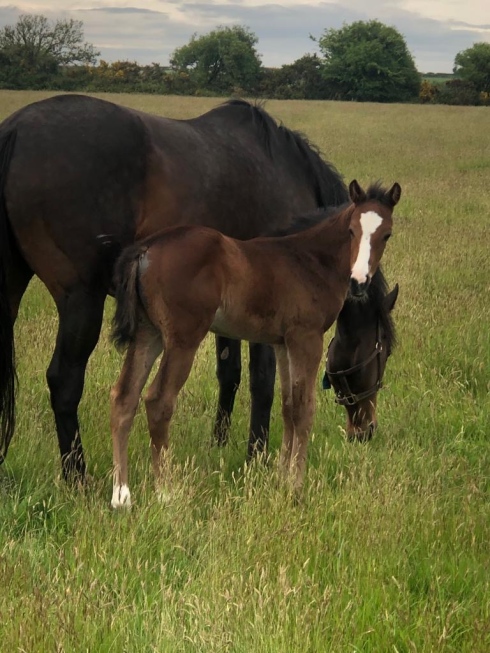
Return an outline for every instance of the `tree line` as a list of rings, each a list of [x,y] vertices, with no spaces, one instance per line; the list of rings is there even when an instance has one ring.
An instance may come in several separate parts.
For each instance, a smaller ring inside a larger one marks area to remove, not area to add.
[[[442,80],[420,77],[403,36],[395,29],[375,20],[354,22],[339,29],[326,29],[316,42],[320,54],[306,54],[294,62],[278,68],[264,68],[257,50],[258,37],[245,26],[219,27],[204,35],[193,35],[189,42],[172,53],[169,67],[158,64],[142,65],[132,61],[96,62],[100,54],[91,44],[84,42],[83,22],[73,20],[61,20],[50,22],[45,16],[28,14],[20,17],[15,25],[4,27],[0,32],[0,88],[17,89],[47,89],[69,91],[115,91],[194,95],[242,95],[283,99],[331,99],[382,102],[413,102],[460,104],[490,104],[490,43],[479,43],[455,55],[454,76]]]

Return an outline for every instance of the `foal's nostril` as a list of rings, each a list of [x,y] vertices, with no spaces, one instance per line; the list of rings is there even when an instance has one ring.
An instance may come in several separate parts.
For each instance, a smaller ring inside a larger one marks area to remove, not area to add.
[[[360,283],[356,279],[352,278],[350,280],[350,294],[355,297],[362,297],[365,293],[367,289],[368,285],[368,281]]]

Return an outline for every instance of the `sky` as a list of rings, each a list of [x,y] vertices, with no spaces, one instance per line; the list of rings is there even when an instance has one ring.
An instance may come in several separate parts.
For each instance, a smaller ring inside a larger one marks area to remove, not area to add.
[[[154,62],[167,65],[173,50],[188,43],[193,34],[203,35],[219,26],[245,25],[258,37],[257,50],[265,66],[278,67],[292,62],[304,55],[319,52],[310,35],[318,39],[328,27],[336,29],[358,20],[366,21],[374,19],[396,28],[403,36],[420,72],[452,72],[455,54],[481,41],[490,42],[490,3],[486,0],[273,0],[269,2],[262,0],[95,0],[22,0],[7,4],[0,1],[0,28],[15,23],[22,13],[41,14],[52,20],[72,18],[83,22],[85,39],[101,52],[101,58],[109,62],[121,59],[146,64]]]

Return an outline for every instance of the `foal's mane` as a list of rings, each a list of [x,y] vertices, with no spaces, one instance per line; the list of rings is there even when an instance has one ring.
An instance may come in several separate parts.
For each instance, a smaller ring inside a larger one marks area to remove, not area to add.
[[[263,107],[260,103],[252,104],[242,99],[231,99],[220,106],[240,107],[249,112],[250,117],[265,150],[273,162],[278,158],[278,149],[282,144],[281,157],[284,158],[284,149],[300,159],[306,170],[307,178],[314,184],[318,207],[326,207],[332,205],[338,205],[348,200],[348,193],[342,177],[334,165],[324,160],[321,155],[319,148],[312,144],[305,135],[298,131],[294,131],[277,122]]]
[[[299,233],[308,229],[322,222],[339,213],[349,205],[349,202],[345,202],[339,206],[331,206],[324,208],[320,208],[314,211],[294,216],[290,225],[284,228],[276,230],[273,233],[267,234],[268,236],[281,237]]]
[[[350,199],[338,205],[321,208],[307,213],[294,216],[290,225],[282,229],[276,231],[267,235],[276,236],[285,236],[301,232],[337,214],[349,206]],[[391,206],[391,200],[388,194],[388,189],[382,186],[381,181],[377,181],[370,184],[366,191],[366,201],[376,201],[387,206]]]
[[[370,184],[370,185],[366,191],[366,201],[372,200],[377,201],[382,204],[388,206],[392,207],[392,200],[389,194],[388,189],[383,186],[380,180],[378,180]]]

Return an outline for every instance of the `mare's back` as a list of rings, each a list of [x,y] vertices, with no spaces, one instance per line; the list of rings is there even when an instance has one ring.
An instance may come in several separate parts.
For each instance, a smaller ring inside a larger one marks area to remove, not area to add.
[[[32,104],[18,111],[1,124],[0,133],[14,127],[17,133],[14,153],[10,168],[6,192],[10,220],[15,228],[28,228],[32,222],[42,220],[55,237],[71,226],[72,233],[88,243],[100,233],[110,233],[123,240],[128,240],[133,230],[131,216],[141,196],[146,170],[146,154],[145,131],[138,114],[112,103],[85,96],[61,95]]]
[[[292,216],[301,211],[312,209],[323,203],[316,190],[317,181],[327,170],[326,163],[319,174],[311,166],[308,160],[289,136],[289,130],[279,128],[271,117],[261,109],[247,103],[238,101],[221,105],[202,115],[190,120],[174,121],[151,117],[147,122],[152,134],[152,142],[157,148],[163,175],[178,197],[180,211],[189,216],[182,221],[206,225],[237,238],[244,239],[269,233],[279,226],[288,224]],[[340,176],[336,174],[326,181],[333,192],[336,187],[343,193],[344,189]],[[317,154],[305,144],[308,155],[321,162]]]
[[[334,166],[323,159],[315,146],[302,134],[277,123],[263,108],[244,101],[236,100],[226,103],[188,122],[209,140],[222,154],[222,159],[229,177],[229,182],[245,201],[252,202],[257,211],[264,211],[265,205],[271,221],[266,229],[253,235],[273,233],[274,228],[288,225],[291,217],[320,207],[337,206],[348,200],[348,193],[341,176]],[[278,217],[282,213],[282,219]]]
[[[288,224],[295,213],[338,203],[345,196],[345,188],[336,170],[325,163],[305,139],[276,123],[264,110],[242,101],[226,103],[192,120],[171,120],[128,109],[106,101],[85,96],[65,95],[35,103],[19,111],[4,122],[0,132],[16,127],[17,138],[6,191],[10,221],[19,241],[27,230],[32,244],[46,237],[52,240],[52,252],[63,252],[82,276],[99,265],[108,270],[120,248],[137,238],[149,235],[167,226],[190,223],[210,226],[237,238],[244,239],[272,232]],[[30,256],[24,246],[24,253],[35,272],[37,251]]]

